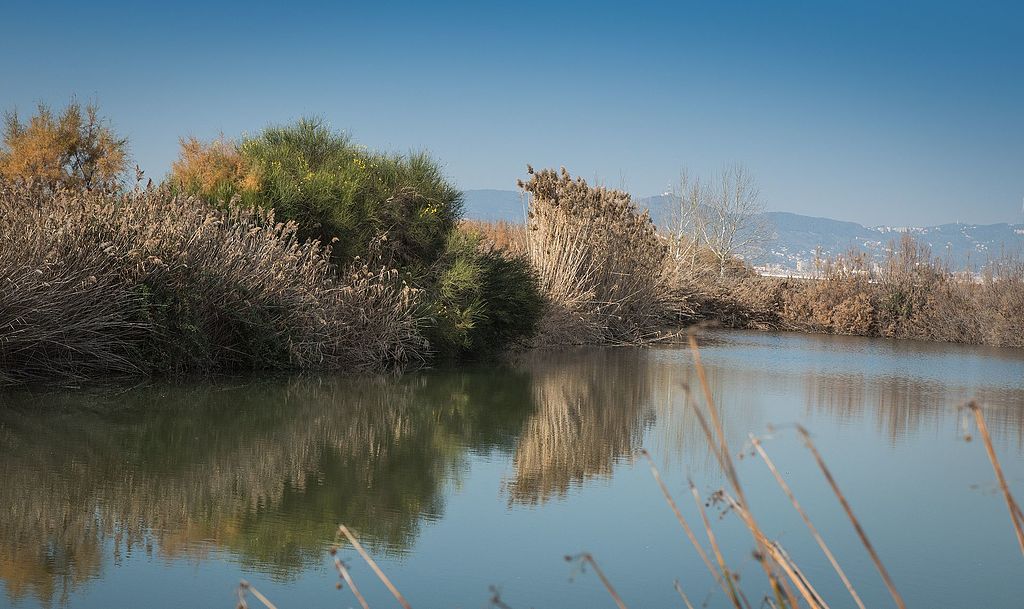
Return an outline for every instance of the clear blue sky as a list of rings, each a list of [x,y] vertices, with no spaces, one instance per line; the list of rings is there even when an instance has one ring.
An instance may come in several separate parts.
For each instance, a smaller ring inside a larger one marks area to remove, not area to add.
[[[153,177],[163,177],[176,155],[179,136],[237,135],[308,114],[317,114],[369,146],[394,151],[428,148],[462,188],[512,188],[527,164],[565,167],[642,196],[663,192],[684,165],[700,173],[734,160],[744,163],[758,176],[768,208],[876,224],[1024,222],[1024,10],[1011,3],[849,3],[845,8],[831,3],[589,3],[473,2],[469,3],[291,2],[275,5],[191,2],[67,3],[5,2],[0,33],[0,107],[30,111],[38,100],[60,106],[72,96],[99,102],[118,130],[130,137],[134,159]]]

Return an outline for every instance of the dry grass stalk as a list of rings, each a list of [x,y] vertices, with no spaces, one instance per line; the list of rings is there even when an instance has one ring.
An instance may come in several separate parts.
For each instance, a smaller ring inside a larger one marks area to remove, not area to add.
[[[764,449],[759,439],[751,433],[750,438],[752,444],[775,478],[780,487],[790,500],[794,508],[801,517],[817,543],[844,584],[859,609],[866,609],[862,601],[843,570],[814,525],[795,497],[792,491]]]
[[[694,609],[693,605],[684,591],[678,579],[674,580],[674,587],[677,592],[685,604],[687,609]]]
[[[733,575],[726,564],[722,553],[719,547],[705,510],[703,502],[697,489],[693,482],[689,480],[689,488],[695,503],[701,516],[704,528],[719,567],[721,580],[725,581],[727,588],[726,592],[734,606],[738,609],[744,609],[744,605],[741,602],[741,598],[738,593]],[[746,609],[750,609],[748,605]]]
[[[687,537],[695,549],[702,561],[726,594],[730,594],[717,569],[713,566],[704,549],[686,520],[674,499],[671,495],[660,474],[652,458],[646,449],[641,449],[640,453],[649,461],[653,477],[656,481],[666,501],[672,510],[677,520],[682,527]]]
[[[627,609],[627,606],[614,588],[591,554],[587,553],[583,553],[576,557],[581,563],[589,563],[592,567],[607,591],[619,609]],[[567,560],[574,560],[574,557],[567,556]]]
[[[335,554],[334,559],[335,568],[338,572],[340,577],[344,580],[363,609],[369,609],[368,603],[358,589],[348,570],[338,557]],[[336,553],[333,549],[332,553]]]
[[[723,492],[723,497],[728,504],[737,514],[752,533],[759,548],[763,548],[765,552],[762,556],[767,558],[785,574],[789,582],[795,587],[809,607],[814,608],[828,609],[828,606],[779,543],[768,538],[755,522],[747,509],[727,492]],[[781,598],[785,598],[788,604],[784,605],[795,608],[799,606],[791,591],[783,585],[782,590],[778,595],[782,604]],[[766,560],[761,560],[762,564],[766,565],[766,570],[770,569]],[[776,575],[772,574],[773,581]]]
[[[996,477],[1010,513],[1011,519],[1022,554],[1024,554],[1024,514],[1012,494],[1010,490],[995,452],[985,418],[980,405],[973,401],[967,404],[967,408],[973,413],[977,427],[985,445],[988,457],[993,467]]]
[[[277,607],[265,596],[247,581],[243,579],[238,586],[239,609],[248,609],[248,604],[246,600],[246,596],[247,592],[251,592],[267,609],[277,609]]]
[[[708,442],[729,482],[737,496],[742,507],[747,505],[731,455],[721,421],[700,356],[699,347],[695,335],[691,332],[688,337],[689,346],[694,357],[694,362],[702,388],[710,416],[714,426],[714,434],[708,425],[699,408],[695,406],[693,410],[697,415]],[[763,559],[760,563],[765,573],[776,599],[781,606],[795,607],[795,599],[787,587],[781,585],[771,565]],[[742,508],[738,513],[747,515],[742,519],[754,538],[761,556],[771,556],[772,552],[766,544],[767,537],[747,510]]]
[[[855,517],[847,500],[841,491],[810,436],[809,432],[802,426],[798,424],[797,428],[814,458],[855,529],[862,543],[865,547],[899,609],[905,609],[906,605],[896,588],[892,579],[867,536],[859,521]]]
[[[404,609],[411,609],[411,606],[373,559],[369,555],[351,531],[344,525],[339,525],[339,531],[349,542],[392,594]]]

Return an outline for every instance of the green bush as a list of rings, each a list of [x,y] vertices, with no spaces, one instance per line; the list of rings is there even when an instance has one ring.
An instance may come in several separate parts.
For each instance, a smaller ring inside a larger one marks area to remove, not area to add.
[[[181,154],[172,171],[172,182],[185,191],[222,204],[235,195],[248,205],[274,209],[280,218],[298,222],[301,238],[316,238],[327,244],[333,243],[335,261],[348,261],[367,254],[372,244],[381,243],[381,254],[393,265],[417,277],[423,273],[443,254],[447,238],[461,215],[462,194],[444,178],[440,167],[428,154],[390,155],[375,153],[353,143],[347,135],[335,133],[317,119],[303,119],[291,125],[270,127],[255,137],[246,137],[236,145],[219,139],[205,146],[193,139],[183,140]]]
[[[431,315],[436,323],[427,331],[428,339],[434,351],[442,358],[487,358],[507,349],[523,345],[534,336],[544,305],[538,278],[524,257],[511,255],[503,251],[483,247],[483,238],[479,233],[456,230],[449,237],[445,253],[434,272],[436,281],[431,290]]]

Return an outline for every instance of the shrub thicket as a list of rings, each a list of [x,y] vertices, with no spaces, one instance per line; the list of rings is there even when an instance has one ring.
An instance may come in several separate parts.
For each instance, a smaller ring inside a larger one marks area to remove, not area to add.
[[[273,212],[250,208],[215,209],[196,199],[176,196],[161,188],[118,194],[32,188],[4,182],[0,186],[0,334],[0,382],[10,383],[52,377],[87,379],[106,374],[131,374],[186,370],[210,371],[261,368],[369,369],[424,357],[425,347],[416,314],[419,293],[404,285],[392,269],[356,262],[337,271],[329,262],[330,250],[314,241],[299,241],[296,224],[276,222]]]
[[[373,153],[352,143],[347,136],[333,133],[317,120],[301,120],[294,125],[268,128],[257,136],[234,143],[222,138],[204,145],[193,138],[181,141],[181,154],[172,171],[172,184],[222,206],[233,200],[250,207],[274,209],[277,214],[298,223],[298,235],[332,242],[338,265],[365,255],[372,245],[413,284],[425,292],[421,313],[428,325],[431,350],[440,357],[483,357],[523,342],[533,334],[541,303],[533,273],[524,258],[483,246],[479,236],[457,230],[463,195],[446,181],[438,164],[425,154],[394,156]]]
[[[832,258],[816,260],[815,276],[807,279],[762,277],[740,265],[719,279],[715,275],[718,267],[711,263],[673,275],[681,292],[692,306],[692,320],[714,320],[729,327],[812,332],[1024,347],[1024,262],[1011,258],[991,261],[979,275],[953,271],[907,234],[897,243],[891,246],[883,263],[874,265],[863,253],[852,252]]]
[[[544,341],[556,344],[605,343],[634,343],[652,338],[670,317],[672,305],[666,273],[667,249],[646,212],[638,213],[628,194],[599,187],[590,187],[582,178],[573,179],[565,169],[535,171],[528,167],[531,178],[518,184],[531,196],[528,218],[527,245],[529,260],[536,269],[549,304],[542,327]]]
[[[383,256],[393,265],[417,276],[427,270],[443,253],[447,239],[461,214],[462,194],[444,178],[440,166],[424,152],[404,156],[373,153],[353,143],[347,135],[334,133],[319,120],[303,119],[294,124],[268,128],[256,136],[234,143],[221,138],[205,146],[193,138],[182,140],[180,157],[172,169],[172,183],[185,191],[223,205],[236,196],[245,204],[275,210],[279,217],[298,222],[300,238],[311,237],[333,245],[336,260],[345,262],[367,254],[372,244],[379,244]]]
[[[534,335],[544,308],[544,301],[537,276],[523,256],[487,244],[482,234],[470,228],[454,231],[449,238],[445,254],[439,262],[431,297],[432,316],[436,322],[428,332],[432,347],[443,357],[467,358],[492,356],[505,349],[525,346]]]

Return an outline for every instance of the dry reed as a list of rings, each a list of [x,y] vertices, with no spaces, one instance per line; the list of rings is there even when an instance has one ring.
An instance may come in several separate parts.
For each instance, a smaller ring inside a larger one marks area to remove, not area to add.
[[[367,552],[365,550],[353,533],[344,525],[339,525],[338,531],[342,534],[373,571],[389,591],[404,609],[411,609],[410,605],[396,587]]]
[[[581,564],[590,564],[594,570],[602,584],[619,609],[627,609],[627,607],[620,595],[619,595],[610,581],[601,569],[591,554],[587,553],[583,553],[575,557],[571,556],[566,556],[567,561],[579,560]]]
[[[1003,496],[1008,508],[1019,546],[1024,556],[1024,514],[1012,494],[1003,473],[1001,465],[996,455],[986,421],[981,407],[974,401],[968,403],[967,407],[972,413],[986,449],[987,455],[991,463]]]
[[[197,200],[156,188],[119,193],[54,190],[0,182],[0,385],[54,378],[77,382],[104,376],[187,370],[223,370],[264,368],[368,370],[424,358],[426,347],[419,331],[418,293],[403,284],[396,271],[361,260],[337,272],[329,262],[330,248],[313,241],[299,241],[296,224],[277,222],[273,213],[252,209],[215,209]]]
[[[858,536],[870,555],[872,561],[882,577],[886,586],[897,605],[901,609],[905,609],[905,603],[896,588],[892,579],[867,536],[859,521],[854,515],[848,501],[839,488],[835,480],[806,429],[802,425],[797,425],[797,429],[829,484],[852,524]]]
[[[661,329],[671,318],[672,305],[666,273],[667,248],[656,232],[647,213],[638,213],[628,194],[589,185],[581,178],[573,179],[565,169],[535,171],[528,167],[531,179],[518,185],[530,195],[526,240],[528,258],[536,270],[549,303],[539,339],[542,344],[581,344],[596,343],[633,344],[658,338]]]
[[[277,607],[264,595],[247,581],[242,579],[238,587],[238,609],[248,609],[248,604],[246,599],[247,593],[251,593],[255,597],[268,609],[277,609]]]
[[[789,499],[819,546],[842,581],[859,609],[866,609],[862,601],[845,573],[821,536],[798,501],[790,488],[770,458],[757,437],[750,433],[750,440],[756,451],[770,470],[780,487]]]

